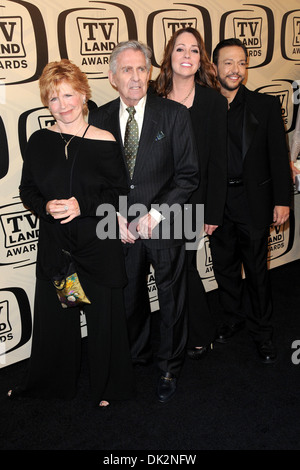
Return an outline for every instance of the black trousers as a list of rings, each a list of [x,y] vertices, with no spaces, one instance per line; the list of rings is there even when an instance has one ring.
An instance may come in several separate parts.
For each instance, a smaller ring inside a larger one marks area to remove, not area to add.
[[[216,230],[210,238],[210,243],[215,277],[218,284],[220,302],[224,311],[225,319],[228,323],[246,320],[249,331],[256,342],[261,342],[272,338],[273,328],[271,323],[272,311],[272,299],[267,260],[269,227],[258,229],[251,225],[249,212],[244,187],[229,188],[224,217],[223,225]],[[251,307],[246,313],[243,306],[243,295],[242,264],[244,269]]]
[[[210,310],[206,292],[197,267],[197,250],[186,250],[187,264],[187,281],[188,303],[188,339],[187,346],[190,348],[208,345],[214,341],[216,330],[214,321]]]
[[[125,307],[133,363],[147,361],[152,354],[151,335],[151,315],[147,285],[147,278],[151,263],[155,271],[155,280],[158,292],[160,327],[160,334],[157,355],[157,364],[160,370],[178,375],[182,366],[187,338],[186,291],[185,245],[164,249],[151,249],[142,240],[138,240],[132,245],[125,245],[124,250],[128,284],[124,289]]]
[[[81,364],[81,341],[80,312],[78,307],[74,308],[63,309],[58,301],[54,287],[50,281],[37,279],[36,285],[32,347],[28,370],[24,383],[19,387],[24,390],[24,394],[47,398],[57,398],[70,399],[74,397],[76,393]],[[91,305],[84,306],[87,325],[88,359],[91,401],[97,406],[102,399],[111,400],[128,399],[133,397],[134,384],[124,308],[123,289],[113,289],[94,283],[80,275],[81,282],[87,295],[91,301]]]

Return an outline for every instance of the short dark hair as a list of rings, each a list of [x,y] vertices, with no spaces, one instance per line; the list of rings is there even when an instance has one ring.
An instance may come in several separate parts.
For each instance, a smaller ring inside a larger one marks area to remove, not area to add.
[[[215,48],[213,52],[213,54],[212,59],[214,64],[217,65],[218,62],[219,52],[222,48],[230,46],[236,46],[240,47],[244,50],[245,56],[246,61],[248,56],[246,46],[237,38],[228,38],[230,39],[225,39],[219,42]]]

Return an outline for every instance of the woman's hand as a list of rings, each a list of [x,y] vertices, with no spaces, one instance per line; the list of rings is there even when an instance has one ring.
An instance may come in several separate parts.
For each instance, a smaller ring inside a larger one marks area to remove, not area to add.
[[[57,199],[49,201],[46,206],[46,211],[55,219],[63,219],[60,224],[64,224],[69,222],[80,215],[80,210],[78,202],[73,196],[69,199]]]

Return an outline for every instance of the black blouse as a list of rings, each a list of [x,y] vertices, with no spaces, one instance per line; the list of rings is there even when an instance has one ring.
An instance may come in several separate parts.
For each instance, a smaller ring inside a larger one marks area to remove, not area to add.
[[[20,196],[25,206],[39,217],[40,223],[36,274],[38,278],[49,279],[58,272],[62,263],[62,249],[71,251],[79,274],[81,272],[101,284],[112,287],[120,287],[125,284],[126,278],[122,247],[119,238],[115,210],[118,206],[119,197],[128,193],[125,168],[118,144],[112,141],[96,140],[74,136],[68,147],[68,159],[65,158],[64,150],[65,144],[59,133],[44,129],[34,132],[29,140],[24,161],[20,189]],[[49,200],[67,198],[73,196],[78,200],[81,215],[65,225],[46,213],[46,205]],[[96,233],[97,226],[103,217],[96,214],[97,208],[104,203],[111,214],[109,232],[110,238],[100,239]],[[70,193],[70,180],[72,164],[76,154],[72,176],[72,184]],[[116,228],[111,236],[112,220]],[[68,141],[72,136],[65,133],[64,137]]]

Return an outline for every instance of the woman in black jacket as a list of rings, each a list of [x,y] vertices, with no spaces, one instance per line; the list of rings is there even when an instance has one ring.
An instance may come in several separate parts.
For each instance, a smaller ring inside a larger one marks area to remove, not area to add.
[[[197,204],[204,204],[204,229],[207,235],[211,235],[222,222],[227,183],[226,139],[227,125],[227,101],[219,92],[219,87],[212,64],[208,58],[203,40],[199,32],[195,29],[190,27],[176,31],[167,44],[161,66],[160,73],[155,82],[155,90],[160,96],[177,101],[189,108],[198,150],[200,170],[200,183],[198,188],[193,194],[190,200],[195,220]],[[215,336],[215,327],[208,304],[204,287],[197,268],[197,251],[194,244],[187,243],[189,332],[188,347],[188,356],[194,359],[199,359],[208,351]],[[197,223],[194,219],[194,229]],[[200,242],[200,232],[197,236]]]

